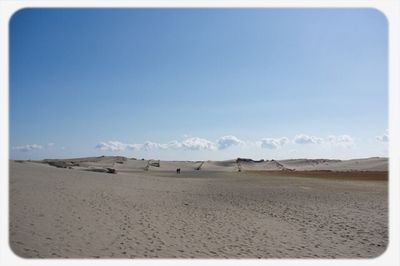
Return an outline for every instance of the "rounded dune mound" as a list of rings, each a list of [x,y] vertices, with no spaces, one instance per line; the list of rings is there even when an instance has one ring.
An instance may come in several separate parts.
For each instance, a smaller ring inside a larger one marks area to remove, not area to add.
[[[329,167],[337,163],[341,163],[341,160],[318,159],[292,159],[290,160],[283,160],[279,161],[281,165],[285,167],[285,168],[292,169],[299,171],[303,171],[307,170],[308,171],[313,170],[317,170],[324,167]]]
[[[388,171],[388,159],[379,157],[374,157],[370,158],[361,159],[341,160],[317,159],[303,159],[283,160],[279,162],[285,167],[293,169],[297,171]]]
[[[201,168],[201,170],[208,171],[229,171],[234,172],[238,171],[236,160],[226,160],[224,161],[206,161]]]
[[[240,158],[237,160],[238,166],[239,164],[242,170],[257,171],[271,171],[288,170],[281,163],[275,160],[262,160],[256,161],[249,159],[240,159]]]

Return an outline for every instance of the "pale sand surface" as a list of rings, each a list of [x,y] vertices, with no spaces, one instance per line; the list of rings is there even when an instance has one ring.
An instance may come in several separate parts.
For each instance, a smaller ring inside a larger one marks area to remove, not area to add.
[[[23,257],[62,257],[85,258],[89,257],[142,258],[293,258],[369,258],[378,256],[384,252],[388,242],[387,211],[387,181],[368,181],[297,177],[288,175],[265,175],[246,171],[238,172],[235,160],[222,162],[205,162],[200,171],[192,170],[202,162],[161,162],[161,168],[151,167],[149,171],[142,171],[148,161],[123,159],[118,163],[108,157],[96,160],[89,159],[73,169],[59,168],[40,163],[28,162],[10,162],[10,244],[15,253]],[[81,170],[94,165],[117,168],[118,174],[101,173]],[[288,161],[286,166],[304,167],[304,162]],[[250,161],[248,170],[260,170]],[[178,176],[174,170],[180,166],[183,172]],[[264,169],[275,162],[267,162]]]

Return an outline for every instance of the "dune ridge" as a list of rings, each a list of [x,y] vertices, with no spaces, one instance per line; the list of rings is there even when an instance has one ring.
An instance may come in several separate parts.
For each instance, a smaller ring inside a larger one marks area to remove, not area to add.
[[[321,171],[344,172],[364,171],[379,172],[388,172],[388,159],[380,157],[344,160],[322,159],[313,159],[257,160],[242,158],[220,161],[166,161],[150,159],[144,159],[128,158],[120,156],[100,156],[98,157],[90,157],[66,159],[47,159],[34,162],[47,164],[54,167],[86,170],[101,171],[101,169],[114,169],[119,172],[156,171],[175,171],[178,167],[184,171],[225,171],[229,172],[252,171],[295,171],[300,172]]]

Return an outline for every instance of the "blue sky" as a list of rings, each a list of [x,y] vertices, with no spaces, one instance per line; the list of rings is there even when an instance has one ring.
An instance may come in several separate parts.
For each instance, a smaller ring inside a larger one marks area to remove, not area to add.
[[[387,71],[387,21],[381,13],[372,9],[104,9],[24,9],[15,14],[10,21],[10,158],[18,159],[60,158],[99,155],[121,155],[136,157],[187,160],[224,159],[239,157],[266,158],[349,158],[387,155],[388,102]]]

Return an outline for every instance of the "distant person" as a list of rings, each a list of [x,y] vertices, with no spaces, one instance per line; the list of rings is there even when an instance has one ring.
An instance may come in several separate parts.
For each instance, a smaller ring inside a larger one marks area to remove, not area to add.
[[[176,169],[177,174],[180,174],[181,169],[179,168]]]

